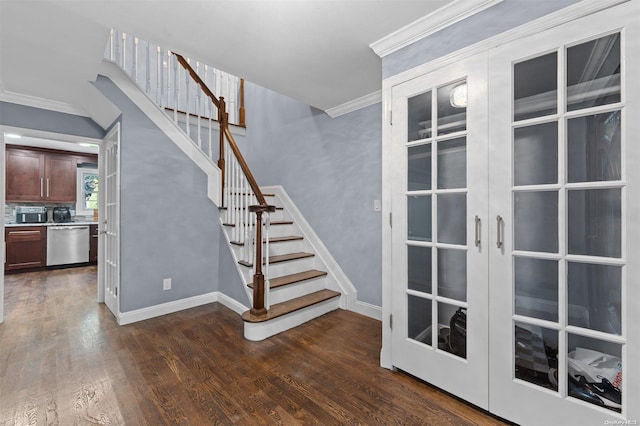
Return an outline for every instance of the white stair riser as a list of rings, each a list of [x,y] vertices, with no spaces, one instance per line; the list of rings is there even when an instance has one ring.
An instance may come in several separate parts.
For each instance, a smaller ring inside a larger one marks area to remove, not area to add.
[[[244,335],[246,339],[253,341],[260,341],[284,331],[302,324],[334,310],[338,309],[339,305],[339,298],[335,298],[303,309],[266,322],[258,323],[254,323],[244,322]]]
[[[291,274],[301,272],[312,269],[316,269],[316,264],[313,257],[309,257],[311,258],[306,258],[295,260],[270,264],[269,267],[269,277],[277,277]],[[264,267],[262,271],[266,273]]]
[[[293,224],[289,224],[285,225],[271,225],[269,229],[269,237],[277,237],[295,235],[300,235],[297,227]],[[263,229],[263,237],[267,236]]]
[[[277,277],[291,274],[301,272],[312,269],[317,269],[313,258],[305,258],[301,259],[277,263],[269,265],[269,277]],[[249,268],[241,266],[245,279],[245,283],[253,282],[253,268]],[[267,272],[263,264],[263,273],[266,277]]]
[[[326,277],[319,277],[314,279],[303,281],[272,289],[271,288],[269,303],[272,305],[293,299],[294,298],[306,295],[317,291],[325,289],[325,281]]]
[[[294,241],[278,242],[269,244],[269,252],[270,256],[278,255],[297,252],[311,252],[311,247],[303,240],[292,240]],[[267,255],[266,254],[266,245],[263,245],[263,254]]]

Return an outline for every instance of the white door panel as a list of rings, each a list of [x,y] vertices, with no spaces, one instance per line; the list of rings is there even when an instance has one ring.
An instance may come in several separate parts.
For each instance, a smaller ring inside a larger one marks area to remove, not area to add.
[[[104,303],[119,321],[119,262],[120,258],[119,241],[119,178],[120,166],[119,157],[120,127],[119,122],[112,132],[105,138],[104,149],[101,155],[104,159],[104,176],[101,190],[104,197],[104,218],[101,218],[102,232],[99,252],[103,252],[101,265],[104,272]]]
[[[394,366],[459,396],[483,408],[488,408],[488,324],[487,199],[486,56],[482,54],[396,86],[393,90],[393,155],[394,159],[392,208],[394,217],[392,258],[393,272],[393,341],[392,362]],[[461,86],[468,94],[457,92]]]
[[[636,312],[639,287],[631,272],[636,269],[638,228],[626,219],[639,217],[636,165],[628,160],[639,159],[637,106],[639,33],[637,2],[631,2],[495,49],[490,56],[490,198],[491,234],[500,233],[503,245],[490,251],[490,412],[522,424],[596,425],[622,419],[639,420],[638,393],[638,333],[630,327],[640,319]],[[613,370],[586,368],[588,351],[600,352]],[[608,390],[612,398],[598,396],[597,388]],[[602,377],[613,381],[616,389],[608,388]]]

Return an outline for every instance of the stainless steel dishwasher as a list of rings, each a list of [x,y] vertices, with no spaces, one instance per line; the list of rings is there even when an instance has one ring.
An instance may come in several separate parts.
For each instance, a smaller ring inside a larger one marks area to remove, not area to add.
[[[89,261],[89,225],[80,225],[78,226],[70,225],[68,226],[49,226],[47,230],[47,257],[46,266],[79,263],[85,263]]]

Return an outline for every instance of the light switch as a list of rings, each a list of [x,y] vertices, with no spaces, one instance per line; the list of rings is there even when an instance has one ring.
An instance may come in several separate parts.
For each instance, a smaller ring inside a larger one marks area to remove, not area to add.
[[[374,211],[381,211],[381,200],[374,200],[374,208],[373,206]]]

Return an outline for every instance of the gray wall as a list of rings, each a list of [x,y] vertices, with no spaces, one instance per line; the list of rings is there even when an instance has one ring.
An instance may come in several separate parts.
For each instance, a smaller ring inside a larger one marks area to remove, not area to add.
[[[122,111],[121,122],[121,277],[120,310],[125,312],[211,292],[218,290],[218,275],[221,233],[217,207],[207,198],[206,175],[107,78],[100,76],[94,84],[108,99]],[[162,291],[162,279],[172,277],[172,290]]]
[[[104,137],[105,133],[103,129],[96,123],[91,118],[77,115],[48,110],[27,106],[5,102],[0,102],[0,125],[10,126],[71,135],[100,139]]]
[[[381,103],[334,119],[322,112],[297,101],[256,85],[246,83],[247,128],[245,140],[241,143],[241,147],[254,174],[260,185],[282,185],[310,224],[358,290],[358,300],[381,306],[381,214],[373,211],[373,200],[381,198]]]
[[[580,1],[581,0],[506,0],[494,6],[401,49],[383,58],[383,79],[384,79],[435,59],[536,19]]]

